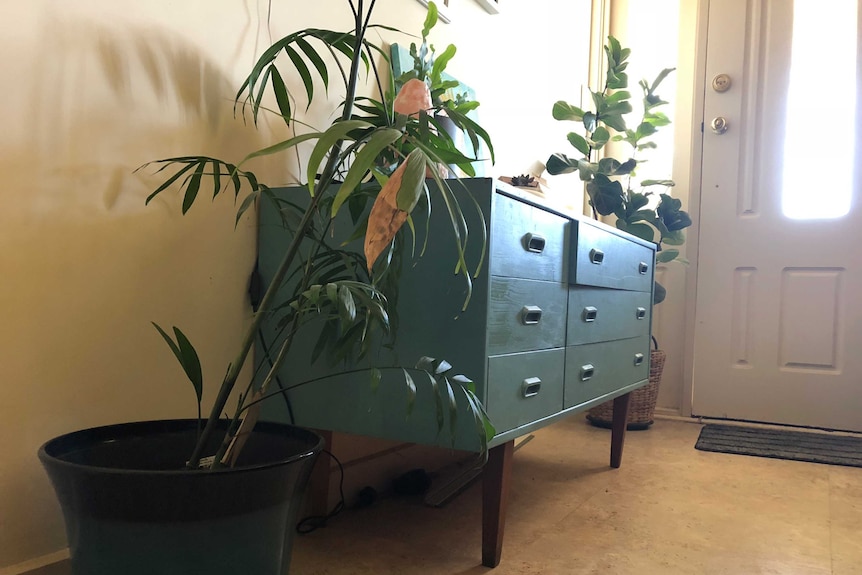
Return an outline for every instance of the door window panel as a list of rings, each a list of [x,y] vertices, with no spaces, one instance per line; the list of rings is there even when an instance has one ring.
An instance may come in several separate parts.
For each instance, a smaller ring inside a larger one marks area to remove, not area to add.
[[[793,11],[792,53],[788,95],[783,171],[782,210],[786,217],[796,219],[823,219],[841,217],[849,213],[854,182],[857,46],[857,0],[829,0],[828,5],[822,0],[794,0]]]

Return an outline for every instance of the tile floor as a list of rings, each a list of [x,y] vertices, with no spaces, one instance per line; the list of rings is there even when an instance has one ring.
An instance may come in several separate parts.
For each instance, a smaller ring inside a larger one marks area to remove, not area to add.
[[[702,452],[693,449],[701,425],[661,419],[647,432],[628,432],[622,469],[608,468],[609,432],[589,426],[578,416],[545,428],[516,452],[501,566],[492,571],[480,566],[481,485],[477,482],[443,508],[426,507],[419,498],[387,496],[369,508],[345,511],[324,529],[296,538],[292,575],[470,575],[609,574],[618,575],[729,574],[845,575],[862,574],[862,469]],[[40,573],[64,575],[63,569]]]

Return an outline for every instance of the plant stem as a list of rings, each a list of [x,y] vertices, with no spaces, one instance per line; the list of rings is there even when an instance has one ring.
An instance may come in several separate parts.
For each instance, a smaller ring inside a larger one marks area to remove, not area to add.
[[[265,316],[273,304],[285,275],[290,268],[297,254],[323,195],[332,182],[341,156],[342,140],[338,140],[329,153],[329,157],[309,204],[274,275],[246,333],[240,350],[225,376],[205,426],[187,464],[190,469],[198,468],[203,451],[211,436],[233,390]],[[362,16],[362,0],[360,0],[355,18],[356,38],[341,121],[350,119],[355,98],[365,30]],[[281,360],[272,367],[272,372],[276,371],[284,359],[282,355]],[[373,8],[373,1],[368,16]]]

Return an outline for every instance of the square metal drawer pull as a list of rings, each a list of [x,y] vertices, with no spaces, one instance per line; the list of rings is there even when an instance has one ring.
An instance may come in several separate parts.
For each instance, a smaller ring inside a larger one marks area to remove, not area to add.
[[[645,319],[646,315],[646,309],[643,307],[638,307],[636,311],[636,319],[641,320]]]
[[[595,370],[594,366],[591,364],[583,364],[580,369],[580,380],[585,381],[589,380],[594,374]]]
[[[597,318],[597,308],[592,306],[584,307],[582,316],[584,322],[594,322]]]
[[[598,265],[602,264],[604,257],[603,251],[599,249],[594,248],[590,250],[590,261],[594,264],[598,264]]]
[[[540,390],[541,384],[541,379],[537,377],[531,377],[523,380],[523,396],[526,398],[537,396]]]
[[[535,325],[539,323],[541,319],[542,315],[542,309],[537,306],[524,306],[521,311],[521,319],[523,324],[528,325]]]
[[[648,264],[644,262],[640,262],[639,265],[638,270],[639,268],[639,273],[643,275],[647,274],[649,270],[649,266]]]
[[[636,353],[634,357],[634,364],[635,366],[639,366],[643,364],[644,358],[644,354],[642,353]]]
[[[526,250],[535,253],[541,253],[545,249],[546,241],[544,237],[538,234],[531,233],[527,233],[524,237]]]

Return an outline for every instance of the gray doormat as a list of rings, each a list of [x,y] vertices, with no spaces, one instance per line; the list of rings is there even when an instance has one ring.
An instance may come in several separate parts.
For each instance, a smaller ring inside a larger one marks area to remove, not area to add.
[[[780,430],[713,424],[706,424],[702,429],[695,448],[699,450],[819,463],[858,467],[862,467],[862,437],[857,437],[786,430]]]

